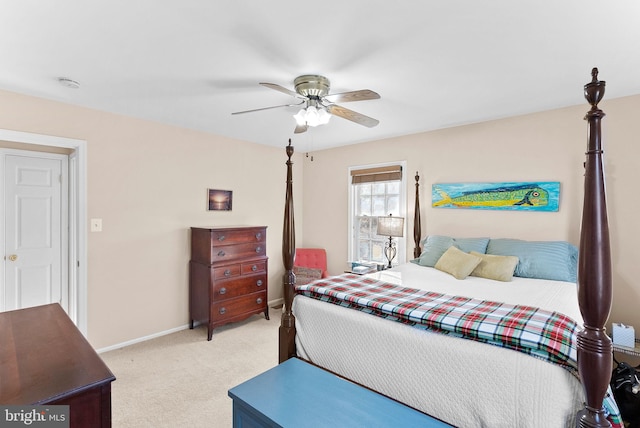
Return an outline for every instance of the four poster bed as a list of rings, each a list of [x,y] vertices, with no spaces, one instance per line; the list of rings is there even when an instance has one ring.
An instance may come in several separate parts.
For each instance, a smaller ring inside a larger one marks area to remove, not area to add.
[[[599,81],[594,68],[591,82],[585,85],[585,96],[591,107],[585,118],[589,124],[582,223],[578,256],[571,252],[571,245],[561,244],[570,258],[560,264],[566,267],[577,263],[577,293],[574,271],[567,277],[553,278],[543,275],[495,280],[494,276],[469,276],[462,282],[439,263],[451,252],[465,260],[470,252],[484,261],[492,247],[494,257],[522,265],[522,254],[515,260],[490,242],[450,238],[449,245],[463,250],[443,249],[435,255],[430,241],[421,235],[417,175],[414,229],[416,262],[366,276],[342,275],[296,287],[293,269],[295,246],[292,192],[292,145],[287,146],[287,185],[283,236],[284,284],[284,306],[279,335],[279,362],[292,357],[301,358],[456,426],[525,427],[605,427],[610,426],[605,407],[614,410],[613,421],[618,424],[614,407],[605,399],[612,367],[612,346],[604,327],[611,307],[611,270],[601,145],[601,120],[604,114],[597,106],[604,93],[605,82]],[[496,318],[501,312],[517,313],[517,318]],[[438,268],[431,262],[420,263],[430,258],[438,259]],[[540,330],[532,339],[528,327]],[[451,318],[458,313],[465,322]],[[552,255],[559,262],[558,252]]]

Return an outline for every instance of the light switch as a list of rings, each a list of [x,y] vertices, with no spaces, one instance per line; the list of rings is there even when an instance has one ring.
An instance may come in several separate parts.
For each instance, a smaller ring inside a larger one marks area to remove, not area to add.
[[[90,221],[90,228],[91,232],[101,232],[102,230],[102,219],[100,218],[92,218]]]

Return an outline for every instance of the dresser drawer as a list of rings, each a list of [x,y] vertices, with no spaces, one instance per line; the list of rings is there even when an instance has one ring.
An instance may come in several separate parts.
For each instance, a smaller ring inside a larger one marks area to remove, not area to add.
[[[231,227],[213,228],[209,229],[205,228],[191,228],[191,260],[203,263],[212,263],[236,258],[247,257],[266,254],[266,227],[262,226],[257,226],[253,227]]]
[[[259,311],[266,307],[267,300],[266,292],[260,292],[218,302],[214,301],[211,305],[211,317],[215,322],[219,322],[247,312]]]
[[[211,230],[211,245],[215,247],[232,244],[252,243],[261,242],[265,242],[266,234],[263,229],[249,229],[235,230],[231,229],[229,230]]]
[[[241,268],[242,275],[243,275],[262,272],[266,272],[266,261],[254,261],[256,262],[242,263]]]
[[[213,279],[218,280],[228,278],[233,278],[241,275],[241,264],[234,264],[215,268],[213,268]]]
[[[215,301],[219,301],[253,293],[262,291],[266,289],[267,279],[265,274],[257,274],[259,275],[245,276],[228,281],[219,281],[215,283],[213,291],[213,298]]]
[[[223,261],[256,256],[264,256],[266,253],[266,249],[264,243],[252,243],[248,244],[243,244],[229,245],[218,247],[212,247],[211,262],[213,263]]]

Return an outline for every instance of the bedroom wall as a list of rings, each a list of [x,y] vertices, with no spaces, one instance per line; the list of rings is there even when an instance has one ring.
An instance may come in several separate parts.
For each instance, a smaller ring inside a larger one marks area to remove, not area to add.
[[[269,300],[280,299],[282,214],[284,205],[285,161],[284,149],[263,146],[26,96],[0,91],[0,128],[86,140],[88,145],[88,218],[103,218],[104,232],[88,234],[89,272],[88,331],[90,343],[99,349],[183,326],[188,322],[187,285],[188,227],[261,223],[268,226]],[[467,236],[510,236],[525,239],[565,239],[577,244],[582,200],[582,166],[586,144],[586,105],[322,151],[312,151],[313,163],[300,146],[294,158],[294,191],[298,246],[316,246],[328,249],[329,271],[340,274],[347,264],[348,166],[406,159],[408,180],[408,212],[413,212],[414,174],[420,172],[423,232]],[[634,188],[640,181],[638,162],[640,149],[633,125],[636,111],[640,111],[640,96],[603,101],[601,106],[607,114],[603,122],[613,266],[614,305],[611,319],[635,325],[640,331],[640,294],[637,238],[640,234],[635,220],[640,204]],[[437,182],[534,180],[561,181],[562,191],[559,213],[508,212],[430,208],[430,185]],[[204,194],[207,186],[234,190],[234,207],[231,213],[212,213],[204,210]],[[413,254],[413,243],[408,239],[406,253]],[[408,231],[414,227],[409,217]]]
[[[412,255],[414,246],[412,238],[415,172],[420,172],[422,219],[422,234],[441,234],[462,237],[510,237],[531,240],[566,240],[578,245],[582,206],[583,170],[587,140],[587,124],[583,118],[588,109],[585,101],[584,105],[523,116],[314,152],[314,160],[304,159],[304,245],[327,248],[330,273],[341,273],[347,265],[348,209],[348,186],[347,171],[349,166],[406,160],[408,180],[408,224],[409,238],[406,243],[406,254]],[[607,115],[603,120],[605,163],[613,270],[614,301],[610,320],[632,324],[640,331],[640,284],[637,279],[640,275],[638,240],[640,232],[636,218],[640,205],[640,199],[635,196],[640,178],[640,146],[637,135],[636,116],[640,108],[640,96],[603,101],[600,106]],[[432,183],[466,182],[532,181],[561,181],[560,212],[517,212],[431,208]]]
[[[222,225],[266,225],[269,262],[269,301],[280,299],[283,272],[281,246],[286,170],[285,137],[280,148],[268,147],[107,113],[7,92],[0,92],[0,128],[86,140],[88,156],[88,218],[103,218],[103,233],[88,233],[88,339],[94,347],[100,349],[184,326],[188,323],[188,288],[189,226],[208,227]],[[206,188],[233,190],[233,208],[231,212],[206,212]],[[299,199],[303,183],[301,168],[294,171],[295,199]],[[302,236],[302,217],[297,222],[298,236]],[[300,167],[302,154],[293,159]]]

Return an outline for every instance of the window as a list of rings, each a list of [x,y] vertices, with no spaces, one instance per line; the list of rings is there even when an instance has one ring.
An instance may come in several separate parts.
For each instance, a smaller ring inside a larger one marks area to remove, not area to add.
[[[402,173],[405,162],[399,163],[350,168],[350,227],[351,233],[349,247],[349,256],[351,261],[366,261],[387,264],[384,248],[389,241],[389,237],[376,235],[378,216],[386,216],[390,214],[394,216],[405,217],[406,210],[405,195],[406,183]],[[395,264],[405,262],[405,239],[395,237],[391,239],[397,247],[397,255],[393,262]]]

